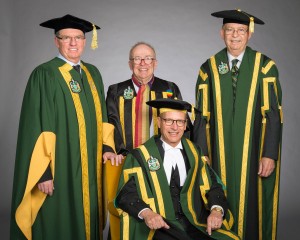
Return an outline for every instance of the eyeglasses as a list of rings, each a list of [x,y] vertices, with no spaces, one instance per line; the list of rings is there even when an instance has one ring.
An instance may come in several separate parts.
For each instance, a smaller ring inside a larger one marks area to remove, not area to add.
[[[248,31],[248,29],[242,28],[235,29],[233,28],[224,28],[224,31],[226,35],[231,35],[235,33],[235,32],[239,35],[245,35]]]
[[[143,60],[145,64],[150,64],[156,59],[150,56],[146,56],[145,58],[138,57],[139,56],[129,59],[135,63],[133,64],[141,64],[142,60]]]
[[[166,125],[166,126],[170,126],[173,125],[173,124],[175,121],[178,127],[183,127],[185,125],[186,121],[187,120],[176,120],[170,119],[160,118],[163,119]]]
[[[56,36],[58,39],[65,43],[67,43],[71,42],[72,38],[73,39],[77,42],[83,41],[85,38],[85,36],[81,35],[77,35],[79,36],[70,37],[72,36]]]

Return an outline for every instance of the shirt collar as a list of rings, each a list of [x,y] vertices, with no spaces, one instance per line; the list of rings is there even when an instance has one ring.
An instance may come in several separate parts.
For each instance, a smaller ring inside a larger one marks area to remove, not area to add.
[[[57,57],[63,60],[72,66],[76,65],[80,65],[80,61],[81,63],[80,59],[78,63],[76,63],[76,64],[68,60],[62,55],[59,53]]]
[[[228,58],[229,63],[231,63],[233,59],[237,59],[240,61],[237,63],[241,63],[244,55],[245,51],[244,51],[237,57],[232,56],[229,52],[227,52]]]
[[[162,145],[165,151],[167,151],[171,149],[183,149],[181,141],[176,145],[178,146],[173,147],[167,143],[161,138],[161,141],[164,143]]]

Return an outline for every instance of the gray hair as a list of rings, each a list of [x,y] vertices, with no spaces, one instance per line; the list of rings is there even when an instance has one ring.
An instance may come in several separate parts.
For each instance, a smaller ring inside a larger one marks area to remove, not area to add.
[[[152,50],[154,54],[154,58],[156,58],[156,53],[154,48],[151,44],[141,41],[142,42],[138,42],[131,47],[129,54],[129,61],[132,57],[132,53],[135,48],[141,45],[145,45],[152,49]]]

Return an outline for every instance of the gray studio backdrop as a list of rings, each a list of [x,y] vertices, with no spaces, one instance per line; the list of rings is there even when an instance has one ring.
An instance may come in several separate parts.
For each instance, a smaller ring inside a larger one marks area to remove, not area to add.
[[[211,12],[227,9],[239,8],[255,15],[265,21],[266,25],[262,26],[256,25],[254,34],[249,45],[274,59],[279,69],[283,92],[284,120],[281,181],[279,212],[279,239],[291,239],[295,234],[300,211],[299,199],[298,171],[300,167],[299,156],[299,127],[295,124],[299,123],[299,106],[298,93],[300,88],[299,79],[300,64],[298,43],[300,35],[299,24],[299,16],[300,4],[299,0],[181,0],[109,0],[63,1],[53,0],[49,1],[37,0],[18,1],[2,0],[0,12],[0,62],[0,108],[1,119],[0,130],[1,137],[0,152],[1,156],[0,165],[0,239],[8,239],[11,195],[18,124],[22,99],[27,80],[33,68],[57,55],[57,50],[54,44],[52,30],[39,27],[39,23],[54,17],[59,17],[69,13],[79,17],[87,19],[99,25],[102,29],[98,31],[99,41],[99,48],[95,51],[87,48],[83,57],[85,61],[93,63],[99,68],[103,76],[106,91],[109,85],[129,78],[131,74],[128,67],[128,50],[137,41],[146,41],[152,44],[157,50],[158,66],[156,75],[162,78],[176,82],[179,86],[185,100],[195,103],[194,90],[198,72],[200,65],[209,57],[225,46],[219,35],[221,20],[210,16]],[[88,43],[90,43],[90,34],[88,34]]]

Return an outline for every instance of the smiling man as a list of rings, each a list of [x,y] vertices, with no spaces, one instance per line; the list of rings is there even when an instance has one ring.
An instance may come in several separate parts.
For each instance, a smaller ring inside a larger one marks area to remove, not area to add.
[[[159,110],[159,115],[157,122],[161,134],[152,137],[129,154],[124,164],[119,184],[119,190],[115,202],[121,216],[121,239],[137,239],[141,240],[152,239],[170,240],[179,239],[205,240],[210,239],[239,239],[236,235],[228,230],[231,220],[222,186],[218,178],[207,163],[199,147],[183,136],[187,123],[187,111],[192,111],[192,106],[187,102],[175,99],[158,99],[147,102],[147,104]]]
[[[254,24],[264,24],[264,22],[250,14],[240,10],[228,10],[213,13],[212,16],[224,19],[220,34],[225,43],[226,47],[208,60],[201,66],[196,87],[196,103],[201,112],[197,117],[194,124],[194,139],[202,147],[203,151],[211,165],[221,178],[226,187],[227,198],[235,220],[234,229],[242,239],[252,240],[257,239],[275,239],[277,228],[278,202],[280,167],[281,132],[282,126],[281,90],[277,68],[273,60],[261,53],[252,49],[246,45],[254,33]]]
[[[80,60],[86,44],[85,33],[95,30],[100,28],[85,20],[69,15],[60,17],[39,24],[43,27],[54,29],[54,41],[59,53],[57,57],[37,67],[32,73],[29,79],[24,96],[20,121],[17,151],[16,158],[12,202],[11,239],[43,239],[47,240],[60,239],[70,239],[91,240],[102,239],[103,214],[102,193],[102,152],[106,158],[115,156],[113,139],[107,136],[113,136],[113,125],[107,123],[107,117],[102,78],[96,67]],[[92,41],[94,47],[97,43]]]

